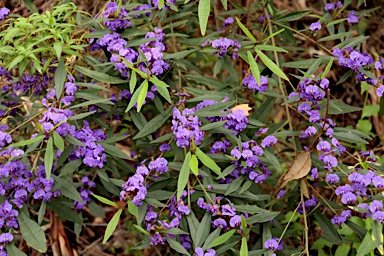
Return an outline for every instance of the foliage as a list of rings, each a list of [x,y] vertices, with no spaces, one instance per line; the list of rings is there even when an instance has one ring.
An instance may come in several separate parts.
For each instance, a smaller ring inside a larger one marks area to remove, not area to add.
[[[383,254],[383,197],[380,192],[384,184],[381,152],[371,150],[382,145],[369,120],[383,114],[383,76],[378,75],[383,67],[384,59],[377,54],[363,52],[361,44],[367,39],[360,24],[376,10],[364,9],[361,2],[352,5],[351,1],[314,5],[324,16],[306,10],[288,13],[277,9],[272,1],[253,2],[247,7],[235,1],[222,0],[220,4],[208,0],[194,1],[157,0],[148,4],[121,1],[107,2],[98,15],[92,17],[67,1],[40,15],[31,1],[26,1],[33,14],[28,17],[18,17],[5,8],[0,9],[1,28],[0,37],[1,66],[0,187],[0,248],[2,255],[23,255],[14,238],[19,232],[30,247],[42,253],[50,252],[42,226],[50,222],[53,211],[61,221],[74,222],[73,231],[78,236],[89,217],[82,212],[104,216],[102,205],[113,208],[102,244],[107,243],[125,215],[135,219],[133,226],[144,238],[131,250],[148,248],[152,245],[163,245],[175,255],[350,255]],[[352,81],[361,87],[361,94],[365,94],[365,104],[351,106],[337,99],[339,86]],[[319,49],[320,54],[309,59],[295,58],[307,51],[299,40],[306,40]],[[345,127],[339,116],[358,113],[360,117],[356,125]],[[381,101],[369,105],[369,90]],[[333,82],[330,73],[336,70],[340,76]],[[294,25],[300,22],[305,28],[299,31]],[[314,21],[307,25],[304,19]]]

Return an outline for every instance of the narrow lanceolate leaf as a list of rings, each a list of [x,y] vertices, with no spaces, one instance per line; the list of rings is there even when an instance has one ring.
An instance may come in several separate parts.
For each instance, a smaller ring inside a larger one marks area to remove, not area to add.
[[[195,154],[193,154],[191,158],[190,165],[190,167],[192,171],[195,175],[198,175],[198,162],[197,158]]]
[[[137,103],[138,103],[139,94],[140,94],[146,84],[147,88],[148,91],[148,81],[146,80],[144,80],[138,89],[134,92],[125,112],[127,112]]]
[[[198,148],[196,148],[196,153],[195,151],[196,156],[200,159],[202,163],[216,173],[219,177],[224,178],[224,177],[221,172],[221,168],[209,157],[202,151]]]
[[[288,81],[289,81],[288,77],[285,74],[278,66],[263,53],[260,50],[256,49],[255,50],[256,52],[265,65],[266,66],[275,74],[280,77]]]
[[[249,38],[254,42],[257,42],[256,38],[255,38],[245,25],[236,17],[236,20],[238,24],[242,30],[248,37]]]
[[[321,79],[325,78],[332,66],[334,59],[334,57],[332,57],[326,67],[324,71],[321,76]]]
[[[43,135],[39,135],[41,136],[38,136],[34,138],[27,140],[18,142],[18,143],[11,144],[10,146],[14,147],[18,147],[27,145],[37,142],[41,141],[47,136]]]
[[[46,239],[44,232],[40,226],[34,221],[32,220],[26,215],[22,212],[20,212],[18,216],[18,221],[20,229],[22,235],[24,240],[32,247],[38,251],[44,254],[47,250],[47,246]]]
[[[188,152],[186,156],[179,175],[177,187],[177,200],[179,200],[184,189],[188,181],[190,172],[190,166],[191,156],[191,152]]]
[[[172,113],[172,108],[168,108],[164,113],[163,115],[161,114],[152,119],[146,124],[144,126],[141,130],[140,128],[140,132],[136,134],[133,138],[134,139],[138,139],[148,135],[158,130],[168,119]]]
[[[64,85],[66,78],[67,73],[66,68],[64,63],[64,59],[65,58],[61,57],[57,68],[55,72],[54,80],[56,89],[56,98],[59,99],[61,98],[61,95],[63,91]]]
[[[106,230],[103,241],[103,244],[105,244],[115,230],[117,226],[120,216],[122,212],[122,209],[118,210],[108,224]]]
[[[53,134],[54,142],[55,146],[62,151],[64,151],[64,141],[60,135],[55,131]]]
[[[91,194],[101,202],[108,205],[118,208],[118,205],[114,202],[108,199],[98,195],[94,194]]]
[[[130,212],[133,216],[138,217],[139,213],[138,212],[138,207],[134,204],[133,204],[131,200],[128,200],[128,208],[129,214]]]
[[[212,248],[214,247],[222,244],[226,242],[226,241],[237,231],[233,229],[231,230],[230,231],[225,233],[217,238],[207,247]]]
[[[260,72],[257,64],[255,60],[255,59],[250,51],[247,51],[249,66],[250,64],[251,71],[258,85],[260,85]]]
[[[130,79],[129,84],[130,93],[131,92],[133,92],[137,83],[137,77],[136,72],[132,70]]]
[[[205,34],[209,16],[210,12],[210,0],[200,0],[198,7],[198,14],[200,27],[201,33],[204,37]]]
[[[190,255],[186,249],[185,249],[183,245],[182,245],[178,242],[175,240],[168,237],[166,237],[166,239],[169,245],[175,250],[183,255],[185,255],[190,256]]]
[[[54,153],[53,148],[53,137],[50,137],[48,141],[46,150],[44,158],[44,165],[46,172],[46,178],[50,180],[51,172],[53,164]]]
[[[120,84],[127,83],[127,81],[116,77],[111,76],[107,74],[91,70],[87,68],[79,66],[75,66],[75,70],[76,69],[81,73],[98,81],[113,84]]]
[[[248,256],[248,248],[247,241],[246,237],[242,237],[242,241],[240,251],[240,256]]]

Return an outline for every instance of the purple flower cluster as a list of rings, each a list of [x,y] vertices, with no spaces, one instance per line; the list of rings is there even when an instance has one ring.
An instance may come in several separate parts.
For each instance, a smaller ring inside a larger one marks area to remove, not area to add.
[[[84,127],[79,130],[74,131],[71,135],[77,139],[85,145],[83,146],[75,146],[70,155],[72,160],[77,159],[83,159],[83,163],[89,167],[98,168],[103,168],[104,164],[106,161],[106,156],[104,148],[96,142],[101,142],[106,139],[106,135],[101,129],[97,129],[93,130],[90,127],[88,122],[84,120]]]
[[[105,10],[102,15],[104,19],[105,17],[104,25],[108,26],[108,28],[114,31],[124,29],[128,27],[133,27],[132,23],[128,20],[128,13],[124,7],[123,9],[123,7],[119,9],[117,3],[115,2],[108,2],[106,5],[106,10]]]
[[[226,128],[234,131],[234,134],[237,135],[237,134],[245,129],[248,123],[248,119],[244,110],[240,109],[238,109],[228,115],[226,119],[227,121],[224,126]]]
[[[146,184],[144,184],[147,175],[149,174],[155,179],[157,179],[159,174],[160,175],[168,172],[168,162],[164,157],[160,157],[155,160],[152,160],[148,165],[148,167],[144,165],[144,161],[137,167],[136,172],[133,176],[129,178],[127,182],[122,186],[123,189],[120,194],[120,200],[124,200],[127,198],[132,201],[132,203],[138,206],[142,205],[142,201],[146,198],[147,190]]]
[[[218,218],[211,222],[213,228],[220,228],[224,230],[234,228],[240,228],[241,224],[241,215],[236,214],[236,210],[233,203],[227,198],[221,197],[216,197],[212,200],[215,202],[213,205],[205,202],[203,198],[199,198],[197,202],[198,207],[205,210],[207,212],[213,214],[211,215]],[[227,204],[221,204],[226,200]],[[247,213],[243,213],[244,216],[247,217]]]
[[[5,18],[8,14],[9,16],[10,10],[8,8],[4,7],[2,8],[0,8],[0,20],[6,19]]]
[[[226,153],[228,149],[232,146],[232,144],[228,139],[224,139],[224,141],[218,141],[214,143],[210,149],[210,154],[215,154],[221,152]]]
[[[378,71],[383,69],[384,59],[381,57],[379,57],[379,60],[375,61],[373,57],[367,53],[362,53],[357,50],[355,50],[351,47],[346,47],[342,49],[334,48],[333,53],[334,57],[338,58],[338,62],[340,66],[351,69],[357,74],[356,78],[359,82],[363,81],[371,85],[378,87],[376,92],[379,97],[383,97],[384,89],[383,80],[384,76],[376,77],[378,78],[373,78],[368,76],[364,73],[364,69],[371,71],[378,70]]]
[[[158,28],[154,28],[154,32],[148,32],[144,38],[153,38],[153,41],[148,42],[143,44],[139,46],[139,51],[143,53],[146,59],[144,61],[139,55],[139,60],[140,62],[138,68],[145,73],[153,74],[157,76],[162,74],[171,67],[170,65],[163,60],[163,52],[165,51],[166,47],[163,42],[165,35],[162,30],[163,29]]]
[[[270,170],[266,167],[265,163],[261,162],[258,157],[264,155],[263,146],[267,147],[272,145],[277,142],[276,138],[273,136],[268,136],[262,141],[262,147],[258,145],[256,141],[252,140],[242,143],[240,149],[237,145],[231,152],[231,156],[237,160],[231,162],[236,166],[234,170],[230,175],[232,177],[227,177],[225,181],[222,180],[222,182],[229,183],[234,179],[239,177],[241,175],[247,175],[249,180],[252,180],[256,183],[261,183],[268,178],[271,174]]]
[[[10,243],[13,239],[14,238],[12,234],[10,233],[2,233],[0,236],[0,256],[8,256],[8,254],[6,250],[5,249],[6,245]]]
[[[91,189],[96,187],[96,183],[91,180],[90,180],[88,176],[86,176],[81,179],[81,183],[84,185],[81,187],[80,188],[80,195],[82,199],[83,202],[74,201],[74,206],[76,209],[77,210],[83,210],[87,204],[91,201],[89,197],[92,194]]]
[[[149,17],[151,13],[151,11],[152,5],[150,4],[143,4],[139,6],[138,6],[133,9],[135,11],[140,11],[147,10],[149,11],[145,12],[145,16]],[[140,18],[142,16],[139,14],[134,14],[136,15],[132,15],[136,18]]]
[[[207,47],[205,46],[210,45],[215,49],[219,50],[218,55],[221,58],[228,54],[232,54],[232,58],[235,59],[239,57],[238,52],[241,47],[237,40],[234,40],[226,38],[222,38],[211,41],[210,39],[202,44],[202,47]],[[214,55],[214,54],[215,53],[211,54]]]
[[[326,12],[327,11],[329,12],[332,11],[337,8],[341,9],[343,7],[343,3],[340,1],[339,1],[335,3],[327,3],[324,8]]]
[[[164,231],[173,228],[179,228],[182,217],[188,215],[190,211],[189,207],[185,205],[184,199],[187,195],[187,191],[183,191],[180,200],[176,201],[176,197],[172,197],[170,201],[167,206],[169,213],[170,220],[162,220],[158,219],[159,215],[156,211],[155,213],[153,206],[149,206],[147,209],[147,213],[145,217],[144,222],[146,226],[147,231],[151,234],[150,238],[151,240],[150,244],[153,245],[162,244],[164,245],[166,241]],[[187,236],[181,236],[182,244],[187,250],[191,248],[191,239]],[[167,234],[167,236],[173,238],[175,235]],[[193,189],[190,193],[194,193]]]
[[[265,76],[261,76],[260,79],[260,85],[258,85],[253,75],[254,74],[249,74],[242,80],[242,84],[254,92],[256,91],[260,92],[264,92],[268,90],[268,81],[266,77]]]
[[[335,215],[331,220],[331,222],[335,225],[339,226],[343,223],[344,223],[349,219],[350,219],[352,211],[350,210],[345,210],[341,212],[340,216]]]
[[[202,140],[204,140],[204,131],[200,130],[199,126],[202,125],[197,116],[192,115],[195,111],[192,109],[187,109],[189,108],[184,109],[182,113],[176,108],[174,108],[173,111],[172,130],[175,136],[176,146],[183,148],[189,147],[193,139],[194,145],[200,145]]]

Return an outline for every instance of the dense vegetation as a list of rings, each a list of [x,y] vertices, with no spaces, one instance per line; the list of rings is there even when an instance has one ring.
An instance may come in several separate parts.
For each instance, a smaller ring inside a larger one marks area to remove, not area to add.
[[[381,4],[369,6],[363,1],[297,3],[301,10],[285,10],[275,1],[193,1],[159,0],[143,3],[119,0],[99,3],[98,14],[93,15],[69,1],[59,2],[48,10],[39,10],[33,1],[22,1],[30,12],[22,16],[6,7],[0,8],[0,119],[0,255],[36,255],[40,252],[52,255],[95,255],[103,251],[115,255],[194,255],[199,256],[234,255],[384,255],[383,240],[383,140],[384,90],[382,71],[384,62],[379,49],[367,46],[370,22],[381,10]]]

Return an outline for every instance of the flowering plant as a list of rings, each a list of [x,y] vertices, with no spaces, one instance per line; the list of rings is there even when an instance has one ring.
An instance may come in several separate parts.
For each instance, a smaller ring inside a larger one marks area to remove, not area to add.
[[[361,4],[333,2],[324,5],[314,4],[311,10],[284,13],[271,1],[263,1],[246,6],[224,0],[213,6],[210,0],[190,1],[158,0],[147,3],[120,1],[106,1],[95,16],[80,10],[72,3],[62,3],[41,14],[31,1],[24,1],[33,14],[21,18],[6,7],[0,9],[0,51],[3,57],[0,64],[1,92],[0,119],[0,255],[19,255],[36,250],[42,253],[71,254],[80,245],[65,232],[73,233],[78,239],[93,232],[93,244],[100,242],[95,233],[103,237],[104,250],[114,254],[111,241],[116,241],[118,230],[134,230],[140,240],[123,249],[131,252],[148,248],[174,255],[212,256],[217,255],[348,255],[383,254],[383,230],[384,215],[381,189],[384,185],[382,152],[374,149],[382,146],[379,120],[384,114],[383,57],[360,46],[367,39],[362,30],[363,22],[378,8],[368,9]],[[340,88],[352,88],[351,83],[357,84],[366,96],[362,103],[341,100]],[[109,222],[104,230],[90,230],[86,224],[101,218]],[[305,45],[318,54],[302,60]],[[359,116],[359,121],[346,124],[345,115],[350,122]],[[88,245],[79,251],[87,254]],[[372,126],[370,120],[376,120],[376,127]],[[299,31],[296,22],[305,28]]]

